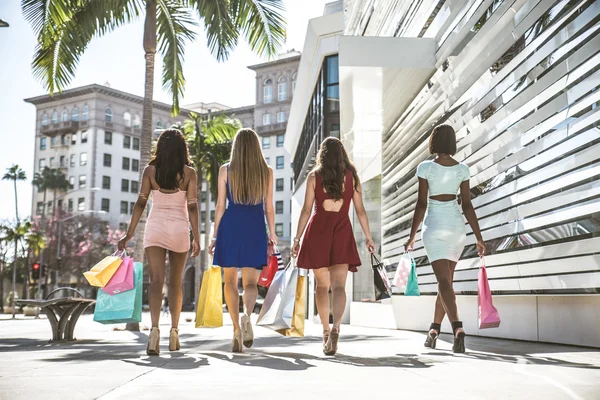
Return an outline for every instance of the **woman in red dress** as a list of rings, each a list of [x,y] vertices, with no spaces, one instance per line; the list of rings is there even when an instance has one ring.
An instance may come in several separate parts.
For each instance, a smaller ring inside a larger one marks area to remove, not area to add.
[[[349,215],[350,202],[354,202],[355,211],[362,229],[366,237],[366,245],[369,252],[374,253],[376,249],[369,227],[368,219],[363,202],[360,182],[355,167],[351,162],[341,141],[330,136],[321,144],[317,159],[317,166],[308,176],[304,203],[300,216],[292,250],[293,258],[299,254],[297,264],[299,268],[313,269],[316,280],[316,304],[324,331],[323,336],[324,345],[323,350],[326,355],[336,354],[340,325],[346,305],[346,295],[345,288],[348,271],[356,272],[361,263],[353,233]],[[332,292],[333,328],[329,324],[329,291],[331,287]],[[300,249],[300,239],[306,227],[306,232]],[[312,212],[314,203],[314,215]]]

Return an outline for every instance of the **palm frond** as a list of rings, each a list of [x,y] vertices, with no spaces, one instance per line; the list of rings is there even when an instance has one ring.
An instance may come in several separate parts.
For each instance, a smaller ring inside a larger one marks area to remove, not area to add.
[[[262,56],[271,57],[275,56],[285,42],[286,36],[286,21],[282,14],[284,10],[284,5],[282,0],[231,0],[231,9],[235,19],[236,27],[241,30],[251,49]]]
[[[208,48],[218,61],[225,61],[229,56],[231,51],[237,47],[239,36],[239,30],[238,30],[230,9],[230,0],[224,0],[205,1],[201,0],[191,0],[190,4],[196,11],[199,17],[203,22],[206,34]]]

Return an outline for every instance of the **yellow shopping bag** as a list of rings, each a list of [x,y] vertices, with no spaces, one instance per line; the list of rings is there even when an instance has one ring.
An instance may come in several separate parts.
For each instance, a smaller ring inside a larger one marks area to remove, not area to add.
[[[88,282],[93,286],[100,287],[104,287],[109,281],[115,273],[123,261],[121,257],[114,255],[106,257],[104,259],[91,268],[91,270],[83,273]]]
[[[285,336],[298,337],[304,337],[304,329],[306,314],[306,291],[305,284],[306,276],[301,275],[299,274],[297,279],[296,293],[294,305],[294,309],[291,328],[287,329],[282,329],[275,331]]]
[[[196,328],[203,327],[219,327],[223,326],[223,302],[221,268],[217,266],[213,266],[204,272],[199,295],[198,300],[196,319]]]

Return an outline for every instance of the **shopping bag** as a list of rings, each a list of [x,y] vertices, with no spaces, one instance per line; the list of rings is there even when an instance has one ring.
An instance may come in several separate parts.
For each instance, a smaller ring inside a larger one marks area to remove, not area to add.
[[[272,253],[268,257],[268,261],[267,266],[262,269],[258,281],[258,285],[268,288],[271,284],[275,275],[279,269],[283,267],[283,262],[282,257],[278,249],[274,245]]]
[[[403,292],[405,291],[410,273],[412,264],[414,261],[410,252],[405,252],[402,257],[401,257],[393,279],[393,286],[397,287]]]
[[[297,284],[298,270],[291,261],[286,268],[277,272],[269,289],[263,304],[256,324],[262,326],[275,330],[291,328],[293,316]]]
[[[221,268],[217,266],[213,266],[204,272],[201,285],[198,301],[195,325],[196,328],[203,327],[219,327],[223,326],[223,294]]]
[[[134,289],[114,295],[110,295],[98,289],[98,291],[94,315],[94,321],[106,324],[129,323],[141,322],[142,310],[143,274],[143,264],[140,262],[134,262]]]
[[[390,298],[392,295],[391,285],[387,276],[387,273],[383,264],[378,259],[374,254],[371,254],[371,261],[373,272],[374,277],[375,295],[376,300],[380,300]]]
[[[412,259],[410,271],[404,293],[405,296],[420,296],[420,293],[418,283],[418,278],[416,270],[416,263]]]
[[[103,287],[107,284],[123,261],[118,254],[120,253],[116,251],[113,255],[106,257],[101,261],[91,268],[91,270],[83,273],[83,274],[88,281],[91,286]]]
[[[495,328],[500,326],[500,318],[497,310],[493,304],[491,292],[489,285],[485,263],[483,257],[481,259],[481,265],[478,274],[478,297],[479,319],[479,329]]]
[[[299,337],[304,337],[304,328],[306,316],[306,278],[308,274],[308,270],[304,269],[299,269],[298,274],[294,307],[291,327],[288,329],[280,329],[276,331],[284,336]]]
[[[107,284],[101,290],[109,295],[113,295],[134,289],[134,265],[133,258],[129,257],[125,254],[122,259],[123,261]]]

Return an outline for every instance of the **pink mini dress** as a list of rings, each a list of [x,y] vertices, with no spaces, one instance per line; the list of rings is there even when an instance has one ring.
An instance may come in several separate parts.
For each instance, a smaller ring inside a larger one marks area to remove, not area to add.
[[[159,247],[173,252],[182,253],[188,252],[190,248],[190,233],[186,191],[180,191],[172,193],[164,193],[159,190],[152,190],[152,203],[151,210],[146,223],[144,238],[144,248],[151,247]]]

